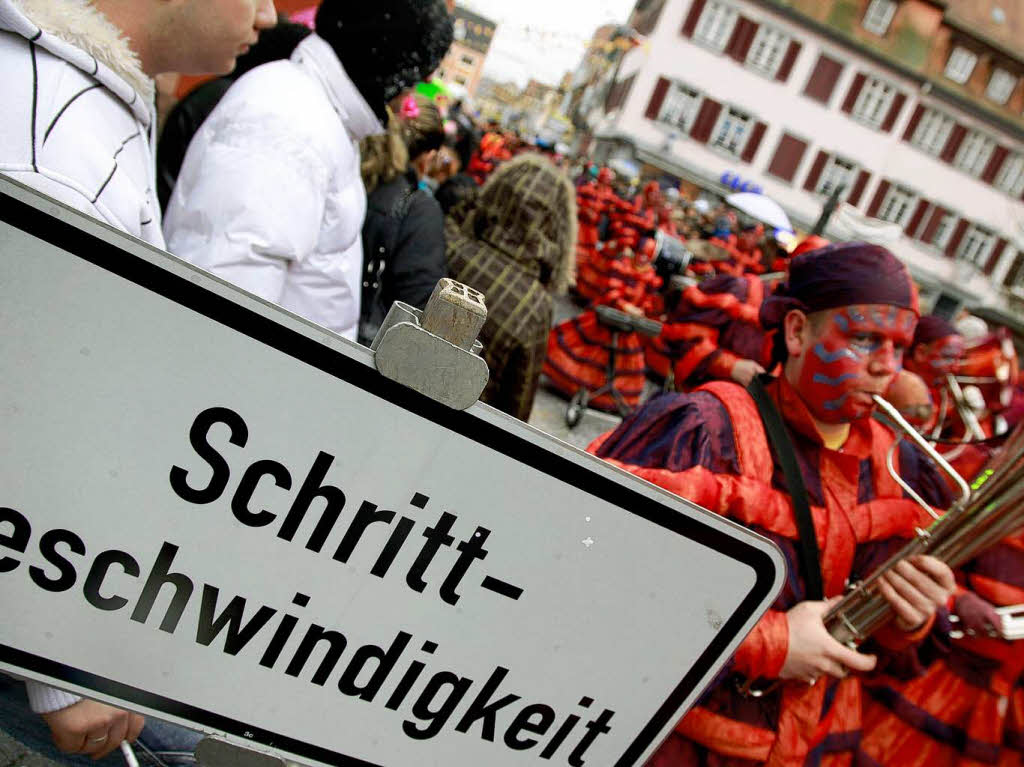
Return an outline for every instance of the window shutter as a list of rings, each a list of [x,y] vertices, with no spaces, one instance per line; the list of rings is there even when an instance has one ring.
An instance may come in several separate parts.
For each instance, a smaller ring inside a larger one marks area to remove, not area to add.
[[[622,106],[627,98],[635,80],[635,75],[631,75],[627,80],[620,81],[612,85],[607,96],[605,112],[609,112]]]
[[[925,109],[922,104],[918,104],[903,134],[903,140],[908,142],[911,141],[919,123],[923,116]]]
[[[667,78],[659,77],[645,113],[645,117],[652,120],[657,120],[666,95],[670,85],[670,81]]]
[[[724,52],[739,63],[744,63],[758,29],[759,25],[744,17],[740,17],[735,24],[732,35]]]
[[[881,130],[885,132],[890,132],[898,118],[901,111],[906,101],[906,95],[901,92],[897,92],[892,103],[889,111],[884,121],[881,126]]]
[[[945,146],[939,158],[948,163],[952,163],[967,133],[967,129],[959,124],[955,124]]]
[[[867,185],[870,175],[868,171],[864,170],[860,170],[847,201],[851,205],[855,207],[859,204]]]
[[[986,276],[991,276],[1003,253],[1007,244],[1006,240],[1002,238],[998,239],[990,257],[982,270]]]
[[[755,125],[740,157],[741,161],[751,163],[755,157],[767,127],[765,123],[758,121]]]
[[[804,94],[809,97],[824,104],[829,102],[834,89],[843,70],[843,65],[839,62],[832,59],[824,54],[820,54],[812,74],[805,87]]]
[[[873,218],[878,212],[891,185],[888,181],[882,180],[879,185],[875,195],[867,210],[866,215]]]
[[[924,243],[931,244],[937,231],[943,217],[947,215],[948,211],[939,206],[935,206],[932,215],[919,238]]]
[[[813,192],[815,191],[822,172],[828,159],[828,153],[819,150],[804,184],[804,189]]]
[[[767,172],[772,175],[791,183],[807,148],[807,143],[788,134],[783,134]]]
[[[1008,149],[1001,145],[997,145],[981,177],[982,181],[991,184],[993,183],[1009,153]]]
[[[691,130],[691,137],[702,143],[706,143],[710,137],[722,108],[721,104],[709,98],[705,98],[697,117]]]
[[[846,113],[852,113],[854,107],[862,89],[866,81],[866,75],[863,73],[857,73],[853,81],[842,106],[842,111]]]
[[[929,206],[929,202],[922,198],[919,202],[917,207],[909,220],[905,229],[905,232],[908,237],[912,237],[918,228],[925,215],[926,211]]]
[[[680,33],[684,36],[690,38],[693,34],[705,5],[706,0],[693,0],[690,9]]]
[[[961,219],[958,224],[951,239],[948,244],[945,252],[948,257],[954,258],[959,247],[966,233],[969,223],[966,219]]]
[[[775,78],[777,81],[786,82],[795,63],[797,57],[802,47],[800,43],[792,39],[789,44],[785,55]]]
[[[1024,251],[1017,252],[1017,254],[1013,262],[1004,279],[1003,283],[1006,287],[1010,287],[1014,285],[1018,277],[1024,269]]]

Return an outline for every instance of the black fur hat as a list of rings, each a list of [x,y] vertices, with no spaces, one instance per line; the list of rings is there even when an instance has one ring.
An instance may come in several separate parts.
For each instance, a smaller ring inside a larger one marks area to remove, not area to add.
[[[317,34],[332,46],[347,73],[367,102],[381,120],[386,123],[386,104],[403,90],[428,77],[437,67],[453,41],[452,21],[443,0],[323,0],[316,15],[315,26]]]

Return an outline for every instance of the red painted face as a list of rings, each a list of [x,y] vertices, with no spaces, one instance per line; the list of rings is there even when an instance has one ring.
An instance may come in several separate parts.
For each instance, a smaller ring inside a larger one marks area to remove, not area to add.
[[[912,340],[917,318],[913,311],[888,305],[873,304],[849,306],[824,312],[824,324],[816,332],[812,329],[811,338],[800,365],[796,389],[815,418],[824,423],[845,423],[869,415],[874,406],[872,395],[885,393],[902,364],[903,351]]]
[[[915,349],[914,360],[915,371],[931,386],[935,387],[943,384],[947,375],[953,372],[957,364],[965,357],[965,345],[963,337],[959,335],[949,335]]]

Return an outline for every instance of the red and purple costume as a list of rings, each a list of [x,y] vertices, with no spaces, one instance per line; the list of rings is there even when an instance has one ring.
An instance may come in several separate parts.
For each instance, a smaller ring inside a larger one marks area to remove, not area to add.
[[[664,379],[672,368],[677,389],[685,391],[712,380],[730,380],[733,367],[739,359],[751,359],[760,362],[763,355],[766,334],[760,326],[758,316],[765,292],[763,280],[753,275],[737,276],[721,275],[704,281],[685,290],[676,309],[664,324],[661,334],[646,345],[647,368]]]

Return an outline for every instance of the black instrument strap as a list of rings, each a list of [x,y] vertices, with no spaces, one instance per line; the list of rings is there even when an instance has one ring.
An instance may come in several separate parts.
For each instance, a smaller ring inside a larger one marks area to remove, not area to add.
[[[782,467],[791,498],[799,536],[798,552],[806,587],[806,600],[820,600],[824,598],[823,581],[820,565],[820,556],[806,489],[797,461],[793,446],[779,413],[764,387],[764,380],[772,380],[767,376],[755,376],[747,389],[757,405],[764,427]]]

